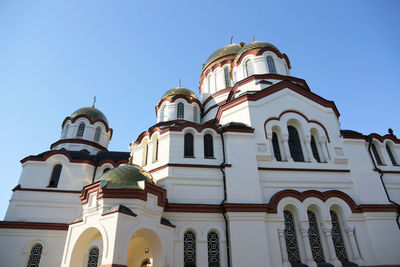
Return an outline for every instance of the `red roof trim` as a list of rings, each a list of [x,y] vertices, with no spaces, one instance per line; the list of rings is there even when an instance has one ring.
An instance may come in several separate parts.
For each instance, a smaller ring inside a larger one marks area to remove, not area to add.
[[[175,167],[192,168],[218,168],[222,167],[219,165],[215,165],[199,164],[187,164],[173,163],[170,163],[166,164],[156,168],[149,171],[151,173],[161,170],[167,167]],[[230,167],[233,165],[229,164],[224,164],[223,168],[224,167]]]
[[[0,228],[19,229],[24,229],[45,230],[58,230],[67,231],[68,229],[68,224],[59,223],[55,223],[35,222],[26,222],[6,221],[0,221]]]
[[[176,101],[178,99],[184,99],[189,103],[193,103],[193,102],[197,103],[200,109],[202,108],[202,104],[201,103],[197,98],[195,99],[190,100],[187,96],[182,94],[178,94],[171,98],[172,97],[165,97],[159,102],[155,108],[156,112],[157,113],[161,106],[164,102],[168,102],[172,103]]]
[[[258,167],[258,170],[265,171],[286,171],[305,172],[326,172],[347,173],[351,172],[350,170],[346,169],[312,169],[294,168],[276,168],[262,167]]]
[[[90,141],[82,139],[62,139],[58,141],[52,144],[51,143],[50,149],[52,149],[56,146],[60,144],[69,143],[85,144],[104,151],[108,151],[108,149],[97,143]]]
[[[73,118],[72,118],[69,116],[65,118],[62,124],[62,128],[63,128],[65,123],[69,120],[73,123],[80,118],[86,118],[92,125],[96,123],[96,122],[100,122],[103,123],[106,128],[107,133],[109,130],[113,131],[111,130],[113,129],[109,128],[108,124],[105,120],[101,119],[92,120],[88,115],[84,114],[79,114],[81,115],[78,115]]]
[[[68,153],[64,150],[54,150],[50,152],[42,157],[34,156],[30,156],[26,157],[20,161],[22,164],[28,161],[45,161],[50,157],[54,155],[60,154],[66,156],[71,163],[78,163],[89,164],[95,166],[95,165],[96,164],[91,161],[87,160],[72,160],[72,159]]]
[[[230,88],[226,88],[218,91],[208,97],[203,103],[203,107],[205,107],[208,102],[215,98],[215,97],[228,92],[233,89],[231,88],[233,87],[228,87]]]

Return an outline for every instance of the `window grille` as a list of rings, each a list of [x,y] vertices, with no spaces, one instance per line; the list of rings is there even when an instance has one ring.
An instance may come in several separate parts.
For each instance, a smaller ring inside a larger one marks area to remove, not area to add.
[[[195,267],[196,265],[196,238],[195,233],[194,233],[191,231],[187,231],[184,235],[184,267]]]
[[[98,266],[99,250],[97,247],[93,247],[90,251],[89,254],[88,263],[87,267],[96,267]]]
[[[219,241],[218,234],[214,232],[210,232],[207,237],[208,245],[208,263],[209,267],[219,267],[220,265],[220,260],[219,245]]]
[[[321,246],[321,241],[319,232],[317,219],[315,214],[311,211],[307,211],[308,218],[309,222],[309,228],[308,232],[310,243],[312,253],[314,261],[318,263],[320,263],[325,262],[322,245]]]
[[[254,71],[252,62],[249,60],[247,60],[245,64],[245,67],[246,77],[248,77],[254,74]]]
[[[101,129],[100,127],[97,127],[95,131],[94,141],[99,142],[100,139]]]
[[[279,145],[279,141],[276,133],[274,131],[272,137],[272,142],[274,154],[276,160],[278,161],[282,161],[282,159]]]
[[[277,73],[276,70],[274,61],[272,57],[273,56],[268,56],[267,59],[268,68],[270,73]]]
[[[78,128],[77,137],[81,137],[79,138],[83,137],[83,135],[85,128],[85,124],[83,123],[81,123]]]
[[[32,247],[28,262],[27,267],[38,267],[40,262],[41,254],[42,256],[43,247],[41,244],[37,244]]]
[[[371,148],[375,158],[378,165],[383,165],[378,152],[375,145],[373,144],[371,144]]]
[[[198,116],[198,111],[196,106],[194,106],[193,109],[193,118],[194,122],[198,123],[197,122]]]
[[[299,162],[303,162],[304,160],[299,136],[297,130],[292,126],[288,126],[289,138],[289,142],[288,140],[289,146],[289,147],[292,159],[295,161]]]
[[[194,155],[193,142],[193,135],[189,133],[186,133],[184,137],[184,156],[191,157],[195,156]]]
[[[205,136],[204,134],[204,157],[214,157],[213,148],[213,138],[210,134],[206,134]]]
[[[339,220],[337,215],[336,212],[335,212],[331,210],[330,212],[332,223],[332,237],[335,249],[336,254],[338,258],[341,262],[348,262],[348,260],[345,245],[344,243],[342,234]]]
[[[313,156],[317,162],[321,162],[317,147],[314,136],[312,134],[311,137],[311,148],[313,155]]]
[[[397,164],[397,163],[391,150],[388,144],[386,144],[386,150],[389,156],[393,166],[396,166]]]
[[[57,187],[58,185],[59,180],[62,169],[62,165],[60,164],[56,164],[53,168],[50,180],[48,187]]]
[[[177,118],[180,119],[184,119],[184,107],[183,103],[179,103],[177,107]]]
[[[285,233],[286,246],[288,255],[289,262],[294,263],[300,263],[300,258],[297,240],[296,234],[295,225],[292,213],[289,211],[284,211]]]
[[[225,88],[227,88],[231,87],[231,84],[229,74],[229,67],[225,67],[224,70],[225,84]]]

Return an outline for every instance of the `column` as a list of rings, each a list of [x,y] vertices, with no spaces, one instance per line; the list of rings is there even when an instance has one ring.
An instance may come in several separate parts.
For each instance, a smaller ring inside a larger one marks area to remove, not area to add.
[[[330,160],[329,154],[327,148],[327,141],[326,137],[321,137],[319,143],[322,150],[323,157],[325,162],[329,162]]]
[[[304,141],[308,156],[308,160],[313,163],[317,162],[316,161],[314,158],[311,147],[311,136],[306,136]]]
[[[352,251],[355,259],[358,265],[364,265],[365,263],[365,262],[361,257],[356,240],[354,234],[354,227],[349,227],[345,229],[348,235]]]
[[[282,258],[283,267],[291,267],[291,265],[288,259],[287,249],[286,246],[286,242],[284,234],[284,229],[282,228],[278,228],[279,241],[280,245],[281,252]]]
[[[323,229],[328,246],[328,249],[330,257],[330,261],[333,263],[334,267],[342,267],[342,265],[340,261],[338,259],[336,255],[335,249],[331,234],[331,227],[327,228],[329,227]]]
[[[302,228],[301,231],[302,238],[305,252],[306,260],[307,265],[310,267],[317,267],[317,265],[315,261],[313,259],[311,248],[309,240],[308,229],[304,228]]]
[[[285,154],[286,160],[289,162],[294,162],[291,156],[288,142],[289,138],[287,134],[282,134],[282,141]]]

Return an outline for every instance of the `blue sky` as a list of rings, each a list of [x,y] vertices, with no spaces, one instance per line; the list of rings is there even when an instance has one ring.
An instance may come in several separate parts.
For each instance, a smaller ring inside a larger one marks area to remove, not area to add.
[[[97,107],[105,113],[114,132],[109,150],[128,151],[128,144],[155,122],[155,106],[164,92],[177,85],[180,77],[183,85],[198,94],[198,83],[202,65],[212,52],[228,43],[231,34],[234,42],[250,42],[253,34],[256,40],[269,41],[288,55],[292,65],[292,76],[305,79],[313,92],[335,102],[341,114],[341,129],[352,129],[367,134],[373,132],[385,134],[390,126],[400,137],[399,112],[399,88],[397,80],[400,76],[399,60],[400,56],[400,1],[272,1],[150,1],[92,0],[82,1],[37,1],[1,0],[0,6],[0,119],[2,144],[0,158],[2,164],[0,196],[0,218],[4,216],[13,187],[17,185],[21,169],[20,160],[26,156],[48,150],[50,145],[59,139],[62,121],[76,109],[91,105],[93,96],[97,96]]]

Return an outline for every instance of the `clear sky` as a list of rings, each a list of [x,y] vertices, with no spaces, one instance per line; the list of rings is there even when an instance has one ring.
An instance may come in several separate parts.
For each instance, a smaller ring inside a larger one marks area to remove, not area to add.
[[[80,0],[40,1],[0,0],[0,138],[2,142],[0,158],[2,165],[0,195],[0,218],[4,216],[13,187],[17,185],[21,170],[20,159],[49,150],[49,146],[60,138],[62,120],[76,109],[91,105],[93,96],[97,96],[97,107],[105,113],[114,131],[109,150],[128,151],[128,144],[156,122],[154,107],[164,92],[177,85],[181,77],[183,85],[198,94],[198,83],[202,65],[212,52],[228,43],[230,34],[234,36],[233,43],[250,42],[253,34],[256,40],[271,42],[290,58],[292,66],[291,75],[305,79],[313,92],[335,102],[341,114],[341,128],[357,130],[365,134],[375,132],[384,135],[390,126],[400,138],[399,112],[400,44],[400,1],[246,1],[186,1]]]

